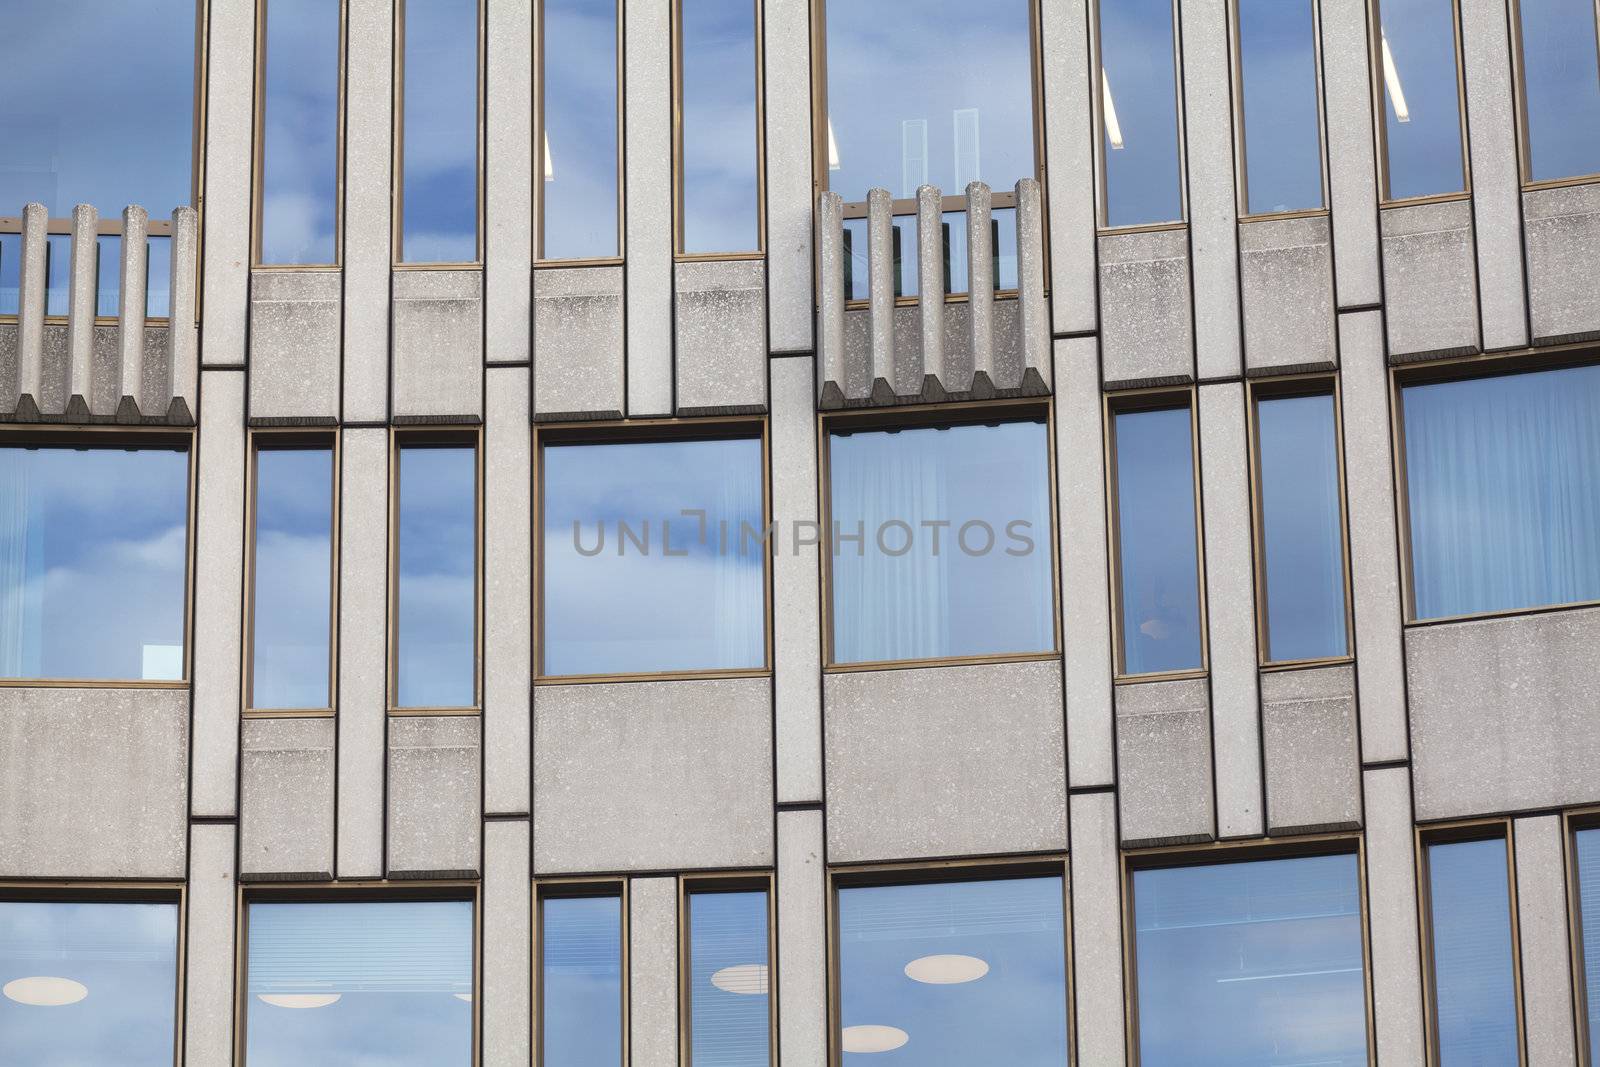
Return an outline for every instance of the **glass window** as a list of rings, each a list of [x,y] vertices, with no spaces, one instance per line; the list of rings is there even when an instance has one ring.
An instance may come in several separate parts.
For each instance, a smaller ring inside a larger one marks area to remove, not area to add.
[[[1042,1067],[1067,1063],[1066,978],[1063,919],[1063,885],[1061,877],[1030,877],[995,880],[841,887],[837,893],[839,1039],[845,1065],[916,1065],[920,1067],[963,1067],[974,1064],[1005,1064],[1009,1067]]]
[[[46,288],[45,315],[52,317],[66,317],[69,311],[71,288],[71,253],[72,237],[67,234],[48,234],[46,238]]]
[[[466,708],[476,705],[477,525],[477,461],[475,447],[412,443],[398,448],[396,624],[396,707]]]
[[[255,1067],[325,1063],[380,1063],[388,1067],[466,1067],[473,1062],[474,905],[465,901],[349,901],[343,902],[248,903],[246,1060]]]
[[[1177,64],[1175,46],[1175,15],[1172,0],[1114,0],[1098,4],[1098,38],[1101,84],[1100,112],[1105,196],[1103,223],[1111,227],[1145,225],[1183,219],[1178,120]]]
[[[714,439],[634,441],[548,441],[542,446],[543,492],[542,580],[543,608],[542,674],[555,675],[758,669],[766,663],[763,446],[760,437],[727,437]]]
[[[1436,1040],[1440,1063],[1515,1064],[1520,1060],[1506,841],[1499,837],[1476,840],[1439,842],[1426,845],[1430,943]]]
[[[690,1062],[705,1067],[750,1067],[771,1062],[771,1013],[768,958],[768,899],[766,891],[693,891],[688,895],[690,987],[688,991],[691,1050]]]
[[[333,450],[325,446],[274,446],[262,444],[255,454],[252,577],[251,707],[259,709],[305,709],[330,707],[330,635],[332,614]]]
[[[1596,5],[1590,0],[1518,0],[1523,106],[1526,119],[1526,179],[1540,181],[1600,173],[1600,61],[1597,57]]]
[[[1317,25],[1312,0],[1236,0],[1245,171],[1246,213],[1259,214],[1324,208],[1321,154],[1321,107],[1318,79]]]
[[[264,66],[258,122],[259,214],[257,239],[261,264],[335,264],[338,257],[337,235],[341,100],[342,6],[339,0],[261,0],[265,9],[260,61]]]
[[[147,244],[147,278],[145,315],[151,318],[167,318],[170,314],[171,284],[171,237],[151,236]]]
[[[619,168],[618,79],[619,21],[617,0],[541,0],[539,73],[541,93],[538,103],[541,127],[542,157],[540,259],[613,257],[619,255]]]
[[[129,902],[0,901],[0,1025],[6,1063],[51,1067],[113,1063],[130,1067],[169,1067],[174,1061],[177,990],[178,907],[176,903]]]
[[[1150,1067],[1181,1065],[1281,1064],[1364,1065],[1368,1063],[1363,945],[1357,856],[1351,853],[1134,870],[1131,887],[1134,915],[1139,1062]]]
[[[1200,619],[1198,537],[1190,409],[1183,407],[1120,411],[1113,414],[1118,603],[1120,614],[1120,673],[1130,675],[1202,668]]]
[[[16,316],[19,312],[20,300],[20,281],[21,237],[20,233],[0,233],[0,315]]]
[[[1586,998],[1584,1013],[1589,1063],[1600,1062],[1600,829],[1588,828],[1576,831],[1574,837],[1581,945],[1581,960],[1583,987]]]
[[[1382,79],[1384,104],[1385,198],[1396,199],[1460,192],[1465,188],[1454,0],[1381,0],[1376,62]]]
[[[622,901],[619,895],[544,898],[540,902],[539,963],[539,1063],[544,1067],[599,1067],[622,1064],[624,1004],[622,933]]]
[[[1053,566],[1048,432],[1043,419],[999,423],[889,429],[832,429],[828,436],[828,475],[830,496],[833,662],[852,663],[1044,652],[1055,648]]]
[[[1281,662],[1347,655],[1343,520],[1335,407],[1331,391],[1307,395],[1258,396],[1256,414],[1263,583],[1266,609],[1267,660]]]
[[[187,441],[153,438],[121,447],[88,447],[82,444],[10,444],[0,447],[0,677],[33,679],[178,680],[184,677],[184,654],[189,482]]]
[[[97,239],[97,274],[95,294],[95,313],[97,317],[116,318],[120,313],[121,255],[122,240],[119,235],[99,235]]]
[[[1406,385],[1401,389],[1414,616],[1432,618],[1600,600],[1600,365]]]
[[[679,106],[680,214],[680,252],[697,253],[758,250],[761,246],[760,220],[757,32],[755,0],[678,0],[680,102]]]
[[[401,85],[402,135],[400,143],[402,227],[399,261],[409,263],[451,263],[476,261],[478,257],[479,0],[404,0],[400,25],[404,52]]]

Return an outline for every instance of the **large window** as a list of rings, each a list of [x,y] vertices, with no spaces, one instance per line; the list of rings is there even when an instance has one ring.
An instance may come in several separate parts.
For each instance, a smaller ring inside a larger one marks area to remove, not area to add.
[[[1511,903],[1507,837],[1497,831],[1494,836],[1437,839],[1424,843],[1431,1036],[1434,1053],[1441,1064],[1515,1064],[1519,1062],[1519,1013],[1515,969],[1515,937]]]
[[[1518,0],[1516,5],[1523,128],[1523,170],[1525,181],[1542,181],[1600,174],[1600,60],[1597,56],[1597,10],[1592,0]]]
[[[690,254],[754,251],[762,247],[761,137],[758,0],[676,0],[677,76],[678,228],[677,251]]]
[[[1590,823],[1574,831],[1572,852],[1578,911],[1576,918],[1579,954],[1576,963],[1585,1001],[1581,1006],[1581,1032],[1584,1036],[1589,1064],[1600,1063],[1600,829]]]
[[[479,58],[480,0],[402,0],[398,12],[403,62],[399,84],[400,229],[395,258],[402,263],[458,263],[478,260]]]
[[[394,706],[404,708],[471,708],[477,704],[477,651],[478,467],[476,446],[455,436],[402,435],[396,453],[395,515],[396,535],[395,573]]]
[[[1068,1062],[1063,878],[1054,874],[987,880],[845,884],[836,889],[837,982],[835,1039],[844,1065],[916,1065],[920,1067],[963,1067],[974,1064],[1005,1064],[1009,1067],[1052,1067]]]
[[[1130,884],[1139,1063],[1149,1067],[1254,1064],[1364,1065],[1368,1063],[1366,1000],[1358,857],[1351,852],[1183,866],[1134,868]]]
[[[1428,619],[1600,600],[1600,364],[1454,380],[1413,381],[1400,389],[1413,618]]]
[[[831,420],[827,437],[829,583],[831,590],[831,663],[843,664],[1048,653],[1056,647],[1049,434],[1043,415],[1013,421],[889,425],[840,419]]]
[[[189,437],[142,435],[14,438],[0,446],[0,678],[175,681],[185,678],[185,610],[188,549]]]
[[[1244,212],[1253,215],[1313,210],[1325,207],[1322,154],[1322,129],[1317,16],[1314,0],[1235,0],[1240,107],[1239,140],[1243,157],[1241,188]]]
[[[173,1064],[176,1023],[179,908],[173,901],[101,902],[14,899],[0,902],[0,1054],[7,1064],[70,1067],[81,1064],[116,1064],[128,1067],[169,1067]]]
[[[1101,224],[1112,227],[1149,225],[1181,220],[1184,216],[1178,109],[1178,67],[1175,42],[1176,10],[1171,0],[1113,0],[1096,4],[1100,83],[1098,104],[1103,190]]]
[[[340,139],[342,104],[343,6],[340,0],[259,0],[261,24],[258,33],[256,240],[257,262],[267,265],[325,265],[339,262]]]
[[[540,180],[536,181],[538,206],[538,260],[608,258],[620,255],[620,174],[619,75],[620,35],[619,0],[534,0],[538,13],[537,91],[536,96]]]
[[[1466,187],[1455,0],[1383,0],[1374,4],[1378,17],[1373,61],[1380,84],[1383,198],[1393,200],[1462,192]]]
[[[626,995],[624,977],[624,899],[617,887],[571,887],[571,895],[541,894],[538,905],[538,936],[537,1065],[547,1067],[622,1067]]]
[[[772,1002],[769,965],[768,892],[765,886],[741,888],[736,881],[730,887],[711,880],[691,887],[685,897],[688,933],[683,992],[688,1007],[690,1062],[706,1067],[755,1067],[772,1062]]]

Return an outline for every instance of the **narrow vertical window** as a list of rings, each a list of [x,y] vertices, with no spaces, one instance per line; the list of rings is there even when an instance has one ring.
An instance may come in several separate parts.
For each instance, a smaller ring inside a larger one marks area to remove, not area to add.
[[[72,237],[67,234],[48,234],[46,238],[46,287],[45,316],[63,318],[68,315],[71,295],[71,255]]]
[[[1460,92],[1460,76],[1454,0],[1380,0],[1374,62],[1381,87],[1384,198],[1394,200],[1459,192],[1465,189]]]
[[[1177,221],[1183,218],[1179,137],[1175,13],[1171,0],[1110,0],[1097,4],[1097,25],[1100,68],[1099,109],[1104,187],[1103,224],[1111,227],[1136,226]]]
[[[477,528],[477,453],[470,444],[403,441],[397,452],[396,504],[397,524],[395,639],[396,685],[394,701],[397,707],[464,708],[476,706]]]
[[[760,142],[758,89],[757,0],[676,0],[678,43],[678,148],[680,173],[678,178],[679,252],[692,254],[759,250],[762,246],[760,200]]]
[[[1324,208],[1321,118],[1316,17],[1313,0],[1236,0],[1244,180],[1245,212],[1254,215]]]
[[[1117,411],[1112,418],[1115,501],[1120,673],[1128,675],[1197,669],[1203,666],[1200,612],[1199,559],[1191,413],[1187,405]]]
[[[340,0],[260,0],[263,6],[258,79],[258,184],[257,257],[265,265],[335,264],[339,258],[337,238],[342,66],[342,5]]]
[[[738,1065],[748,1067],[771,1062],[771,996],[769,976],[768,897],[766,890],[709,890],[691,891],[686,897],[689,930],[687,996],[692,1063],[704,1065]]]
[[[401,227],[397,259],[403,263],[463,263],[478,260],[479,0],[403,0],[400,19],[403,55],[400,84]]]
[[[1506,838],[1496,836],[1471,840],[1436,841],[1425,845],[1427,880],[1431,976],[1435,1049],[1440,1063],[1519,1063],[1519,1028]]]
[[[334,467],[332,448],[326,444],[286,436],[280,445],[269,436],[259,442],[254,459],[254,523],[251,565],[251,642],[249,707],[256,709],[317,709],[330,707]]]
[[[541,897],[539,904],[539,938],[538,1063],[547,1067],[622,1065],[623,1059],[624,993],[622,897],[615,895]]]
[[[1600,1063],[1600,828],[1588,827],[1576,831],[1574,835],[1574,853],[1579,914],[1577,918],[1581,939],[1581,958],[1579,962],[1586,1001],[1582,1008],[1589,1064]]]
[[[0,232],[0,316],[14,316],[20,313],[20,266],[22,242],[20,233],[10,233]]]
[[[538,159],[540,195],[539,259],[613,258],[619,254],[619,160],[618,87],[619,21],[617,0],[540,0],[539,27]]]
[[[116,318],[120,312],[121,256],[122,236],[102,234],[96,240],[97,266],[95,296],[95,315],[101,318]]]
[[[1592,0],[1517,0],[1524,119],[1524,177],[1531,182],[1600,174],[1600,38],[1597,34],[1597,9]]]
[[[147,246],[147,276],[145,314],[150,318],[168,318],[170,314],[171,292],[171,255],[172,241],[170,237],[150,236]]]

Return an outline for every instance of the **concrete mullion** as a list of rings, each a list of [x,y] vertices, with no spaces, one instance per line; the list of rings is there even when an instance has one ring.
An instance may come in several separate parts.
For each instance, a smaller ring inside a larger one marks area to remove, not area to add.
[[[388,419],[388,383],[391,282],[393,156],[395,0],[349,0],[349,41],[346,76],[347,112],[343,256],[344,270],[342,335],[343,353],[343,417],[350,422],[378,422]],[[337,353],[325,353],[326,358],[337,359]]]

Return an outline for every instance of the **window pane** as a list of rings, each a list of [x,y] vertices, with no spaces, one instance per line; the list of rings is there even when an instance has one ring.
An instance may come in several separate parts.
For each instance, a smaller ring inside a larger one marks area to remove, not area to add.
[[[10,902],[0,902],[0,1025],[6,1063],[38,1067],[75,1067],[80,1064],[116,1064],[128,1067],[170,1067],[174,1060],[178,907],[169,903]]]
[[[1600,829],[1586,829],[1575,833],[1575,844],[1582,939],[1582,964],[1587,1002],[1584,1009],[1587,1021],[1589,1062],[1600,1062]]]
[[[1439,1051],[1442,1063],[1498,1064],[1518,1062],[1516,1004],[1505,840],[1493,839],[1435,844],[1427,846],[1433,966]]]
[[[95,297],[95,314],[99,317],[117,317],[120,313],[121,257],[121,237],[116,235],[102,235],[96,238],[97,254],[97,273]]]
[[[1519,0],[1524,90],[1531,180],[1555,179],[1600,173],[1600,72],[1597,68],[1596,8],[1592,0]]]
[[[1067,1063],[1067,1032],[1062,880],[1057,876],[984,881],[850,887],[838,891],[839,982],[841,1038],[844,1065],[916,1065],[920,1067],[965,1067],[976,1064],[1005,1064],[1009,1067],[1042,1067]]]
[[[469,262],[477,260],[478,154],[478,52],[479,0],[403,0],[404,65],[403,80],[402,262]]]
[[[188,451],[178,447],[132,449],[12,446],[0,448],[0,678],[175,680],[183,678],[188,476]]]
[[[467,1067],[473,1060],[473,905],[468,902],[387,901],[328,903],[252,903],[248,905],[248,986],[246,1012],[247,1063],[254,1067],[280,1067],[324,1063],[380,1063],[387,1067]]]
[[[1257,415],[1264,578],[1267,597],[1268,658],[1276,662],[1338,656],[1347,654],[1343,535],[1334,405],[1331,393],[1311,396],[1263,399],[1258,402]]]
[[[682,252],[751,251],[760,247],[758,191],[757,71],[754,0],[681,0],[680,27],[682,63]]]
[[[1105,224],[1111,226],[1129,226],[1173,221],[1182,219],[1173,6],[1170,0],[1102,0],[1098,9],[1101,70],[1102,142],[1105,171]]]
[[[191,204],[196,59],[195,0],[142,0],[138,3],[46,3],[0,0],[0,101],[0,199],[7,214],[18,213],[26,202],[42,202],[51,218],[68,218],[77,203],[93,205],[103,218],[114,219],[130,204],[142,205],[154,218],[166,218],[175,206]]]
[[[341,5],[338,0],[262,0],[266,5],[260,172],[260,259],[265,264],[328,264],[337,261],[335,229],[337,213],[341,50]]]
[[[1317,80],[1316,29],[1311,0],[1238,0],[1240,70],[1246,152],[1247,210],[1250,214],[1316,209],[1324,206],[1320,150],[1321,138]]]
[[[476,704],[476,552],[477,548],[476,453],[472,447],[406,446],[398,451],[398,583],[396,608],[398,679],[397,705],[405,707],[470,707]]]
[[[832,532],[833,659],[848,663],[1049,651],[1055,644],[1048,440],[1042,420],[999,424],[830,433],[829,474]]]
[[[71,255],[72,237],[65,234],[46,235],[46,292],[45,315],[55,317],[65,317],[69,312],[71,284]]]
[[[1120,603],[1123,653],[1122,674],[1136,674],[1199,668],[1201,664],[1199,614],[1197,525],[1195,521],[1194,478],[1189,408],[1121,412],[1114,416]]]
[[[331,706],[329,694],[329,648],[331,609],[332,510],[332,450],[327,448],[258,450],[256,462],[253,576],[252,708],[322,708]]]
[[[1431,618],[1600,599],[1600,369],[1599,365],[1404,387],[1402,392],[1415,616]]]
[[[1351,854],[1137,870],[1133,873],[1140,1062],[1150,1067],[1255,1064],[1363,1065],[1368,1062],[1362,936],[1357,858]]]
[[[153,236],[148,239],[147,252],[147,279],[145,312],[148,317],[165,318],[170,315],[171,277],[171,237]]]
[[[765,663],[765,598],[762,448],[759,438],[544,445],[543,452],[543,674],[562,675],[758,668]]]
[[[20,279],[21,237],[20,233],[0,233],[0,315],[15,315],[19,314],[20,296]]]
[[[544,1067],[598,1067],[622,1063],[622,950],[620,897],[613,896],[547,898],[541,901],[540,1064]]]
[[[1387,196],[1394,199],[1457,192],[1464,190],[1454,6],[1451,0],[1383,0],[1380,10],[1381,28],[1377,61],[1384,85],[1385,144],[1388,168]]]
[[[689,897],[691,989],[690,993],[692,1062],[700,1067],[749,1067],[770,1062],[770,1017],[767,915],[767,893],[757,892],[698,892]]]
[[[543,0],[541,21],[543,94],[543,152],[542,257],[548,259],[618,256],[618,193],[617,0]]]

